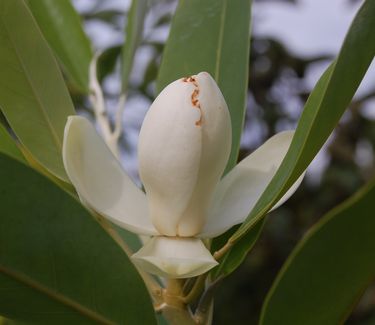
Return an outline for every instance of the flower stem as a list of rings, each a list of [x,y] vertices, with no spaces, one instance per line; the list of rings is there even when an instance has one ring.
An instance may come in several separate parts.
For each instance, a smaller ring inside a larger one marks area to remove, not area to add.
[[[176,307],[165,304],[162,308],[162,313],[163,315],[170,325],[197,325],[197,324],[194,320],[192,315],[188,309],[187,308],[183,309],[177,308]]]
[[[167,283],[166,289],[165,289],[163,297],[164,297],[164,302],[170,305],[174,305],[177,307],[183,307],[184,303],[182,299],[183,288],[185,280],[179,279],[169,279]]]
[[[182,297],[184,285],[187,280],[175,279],[169,279],[166,287],[163,291],[163,303],[159,305],[157,310],[162,313],[168,322],[172,325],[196,325],[191,312],[188,306],[184,301]]]

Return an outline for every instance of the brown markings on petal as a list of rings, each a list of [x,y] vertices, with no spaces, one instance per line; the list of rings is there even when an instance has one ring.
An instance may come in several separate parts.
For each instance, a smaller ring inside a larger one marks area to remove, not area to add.
[[[201,113],[200,119],[197,121],[195,123],[196,126],[201,126],[203,121],[202,120],[202,115]]]
[[[196,82],[196,79],[192,76],[188,76],[190,77],[185,77],[181,80],[184,82]]]
[[[191,101],[193,106],[198,107],[199,105],[199,101],[197,97],[199,94],[199,89],[197,88],[196,87],[191,95]]]
[[[198,84],[195,78],[196,77],[190,76],[189,77],[185,77],[181,80],[184,82],[188,82],[193,84],[195,88],[194,89],[191,95],[191,102],[193,107],[199,109],[200,111],[200,119],[197,121],[195,123],[196,126],[201,126],[202,124],[202,112],[200,104],[198,97],[200,91],[199,88]]]

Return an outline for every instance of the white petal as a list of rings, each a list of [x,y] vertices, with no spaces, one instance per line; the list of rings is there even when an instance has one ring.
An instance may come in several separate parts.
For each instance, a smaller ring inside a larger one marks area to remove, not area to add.
[[[286,131],[277,134],[271,138],[255,151],[243,160],[229,173],[220,182],[215,192],[212,205],[210,209],[209,219],[204,229],[198,237],[214,237],[219,235],[231,227],[244,221],[251,211],[275,174],[287,152],[293,137],[295,131]],[[280,200],[274,207],[281,205],[291,196],[301,183],[303,174]]]
[[[293,184],[283,196],[271,209],[270,212],[278,208],[290,198],[298,188],[302,182],[303,179],[305,175],[306,171],[304,171],[294,184]]]
[[[187,278],[196,276],[204,273],[218,264],[204,245],[201,240],[194,238],[171,237],[159,236],[153,238],[142,248],[136,253],[132,257],[133,262],[144,271],[164,277],[171,278]]]
[[[65,127],[63,150],[63,160],[66,171],[71,181],[82,200],[95,210],[106,217],[114,223],[128,230],[141,234],[150,235],[154,235],[158,233],[152,224],[148,216],[147,202],[144,193],[133,183],[129,177],[123,170],[118,161],[113,155],[93,126],[89,121],[82,117],[76,116],[70,116]]]
[[[150,207],[150,211],[152,222],[161,234],[171,236],[177,236],[178,222],[190,199],[197,179],[201,150],[201,128],[195,125],[200,116],[199,110],[191,107],[190,96],[194,89],[193,85],[178,80],[167,86],[154,101],[146,115],[140,132],[138,150],[140,176],[145,188]]]
[[[195,187],[188,205],[179,221],[178,234],[181,236],[193,236],[198,234],[207,222],[209,205],[211,201],[213,193],[222,175],[228,160],[231,148],[231,123],[229,111],[227,105],[221,92],[213,78],[207,72],[202,72],[197,75],[192,77],[196,79],[196,85],[199,92],[197,97],[201,111],[202,149],[197,180]]]
[[[139,151],[140,175],[146,190],[152,221],[160,233],[167,236],[193,236],[200,232],[206,221],[208,208],[213,191],[217,184],[224,169],[230,152],[231,136],[230,116],[223,97],[214,80],[206,73],[201,73],[196,76],[181,79],[173,82],[166,87],[155,100],[148,112],[142,125],[139,140]]]

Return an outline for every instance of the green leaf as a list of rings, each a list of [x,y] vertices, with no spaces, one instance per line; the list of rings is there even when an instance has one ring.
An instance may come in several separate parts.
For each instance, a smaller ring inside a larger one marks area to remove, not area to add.
[[[330,212],[312,228],[296,247],[284,265],[267,296],[263,309],[260,324],[268,325],[275,324],[286,324],[323,325],[342,324],[348,316],[366,287],[375,279],[375,261],[374,257],[375,245],[375,238],[374,234],[375,224],[374,212],[375,208],[375,180],[372,183],[341,205]]]
[[[44,324],[156,324],[155,318],[150,298],[142,281],[132,264],[124,253],[79,202],[40,174],[5,155],[0,154],[0,191],[1,195],[0,216],[0,315],[22,321]]]
[[[225,277],[227,276],[237,269],[238,266],[243,262],[246,257],[248,253],[253,247],[258,239],[263,229],[265,223],[265,219],[260,222],[253,228],[243,237],[236,244],[236,249],[228,252],[220,262],[221,263],[210,272],[213,278]],[[229,231],[219,237],[214,239],[211,251],[213,252],[217,251],[226,244],[228,238],[232,235],[234,231]]]
[[[15,141],[9,134],[5,128],[1,123],[0,125],[0,153],[4,153],[17,160],[25,163],[26,161],[20,150],[19,150]]]
[[[131,250],[131,251],[135,252],[137,251],[143,246],[141,241],[138,235],[120,227],[114,224],[112,224],[112,226],[123,240],[129,247]]]
[[[65,71],[69,78],[78,89],[85,93],[89,93],[89,66],[93,55],[90,42],[85,33],[79,16],[72,5],[70,0],[59,1],[41,0],[29,0],[28,4],[44,36],[57,57],[63,66]]]
[[[235,242],[244,235],[261,220],[274,203],[278,200],[297,179],[306,168],[325,142],[338,122],[344,111],[349,104],[375,54],[375,44],[373,34],[375,27],[375,1],[366,0],[356,16],[348,32],[340,52],[338,56],[321,78],[308,99],[301,117],[294,137],[288,152],[276,174],[245,222],[232,237],[230,241]]]
[[[27,323],[16,321],[8,319],[2,318],[0,315],[0,325],[23,325],[27,324]]]
[[[227,171],[233,167],[237,161],[241,134],[243,126],[246,103],[248,75],[250,28],[250,0],[180,0],[178,7],[172,22],[171,31],[165,49],[157,83],[158,93],[171,82],[182,77],[196,74],[202,71],[208,71],[218,84],[224,96],[230,110],[232,122],[232,151],[227,167]]]
[[[99,55],[97,63],[97,75],[99,82],[102,82],[105,77],[112,73],[115,69],[117,61],[120,56],[121,50],[121,46],[115,46],[106,49]]]
[[[129,78],[133,64],[134,56],[137,48],[141,40],[143,30],[144,22],[148,7],[148,0],[132,0],[131,8],[128,14],[126,28],[125,32],[126,38],[122,50],[122,91],[125,93],[128,87]]]
[[[0,107],[9,123],[20,141],[39,163],[52,173],[63,180],[68,180],[63,166],[61,153],[64,128],[67,116],[74,114],[74,109],[63,79],[52,53],[37,26],[28,8],[22,0],[0,0],[0,95]]]
[[[100,20],[106,23],[110,24],[114,24],[114,22],[122,18],[123,16],[123,11],[119,9],[104,9],[102,5],[98,4],[98,6],[94,6],[93,10],[88,11],[84,12],[81,13],[81,16],[85,21]]]

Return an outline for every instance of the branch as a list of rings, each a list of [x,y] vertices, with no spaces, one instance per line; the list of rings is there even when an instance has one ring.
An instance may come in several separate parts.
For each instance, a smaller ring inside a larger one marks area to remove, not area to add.
[[[213,257],[218,261],[231,249],[234,243],[234,242],[229,239],[225,245],[213,254]]]
[[[124,110],[126,99],[126,95],[125,93],[120,95],[116,111],[115,122],[114,130],[112,136],[112,142],[113,140],[116,144],[117,143],[122,133],[123,129],[122,118]]]
[[[196,300],[200,295],[203,292],[207,276],[208,276],[208,273],[205,273],[197,278],[193,286],[190,291],[187,295],[182,297],[183,302],[186,304],[188,304]]]
[[[116,112],[115,123],[114,130],[112,131],[102,89],[99,82],[97,78],[97,61],[100,53],[96,53],[90,64],[89,72],[90,86],[90,93],[89,98],[94,110],[96,120],[103,135],[103,138],[113,154],[119,159],[119,154],[118,141],[121,135],[122,131],[122,117],[124,109],[126,98],[126,94],[124,93],[120,95]]]
[[[96,53],[90,64],[89,71],[89,79],[90,93],[89,98],[92,104],[94,111],[97,123],[98,123],[103,135],[105,142],[109,145],[111,137],[111,129],[105,104],[103,93],[100,85],[97,79],[97,61],[100,53]],[[113,153],[113,148],[110,147],[110,148]]]
[[[210,284],[210,285],[204,293],[201,298],[196,309],[194,317],[196,324],[205,324],[209,323],[209,319],[211,315],[213,303],[214,293],[215,290],[223,278],[224,277],[220,277]]]

